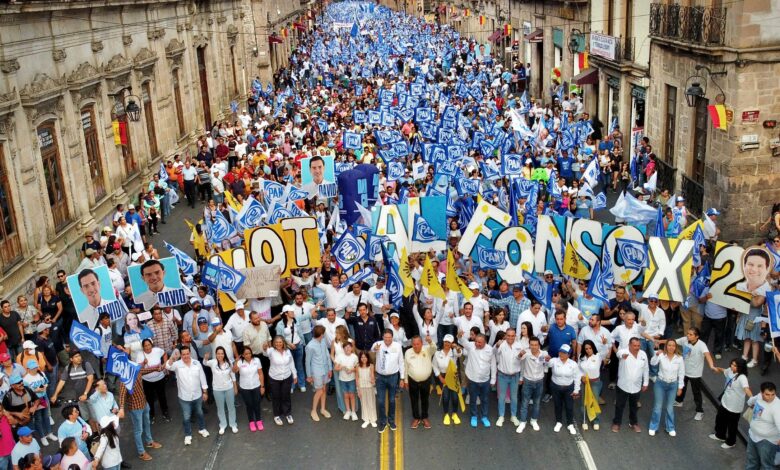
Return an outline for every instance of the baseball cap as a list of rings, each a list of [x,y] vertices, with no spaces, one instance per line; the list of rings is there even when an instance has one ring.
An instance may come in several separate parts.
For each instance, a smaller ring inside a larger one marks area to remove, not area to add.
[[[720,214],[720,212],[715,208],[711,208],[706,211],[706,215],[709,216],[719,216]]]
[[[85,251],[85,255],[89,257],[90,256],[94,255],[95,251],[95,250],[91,248],[87,248]]]
[[[36,328],[37,333],[40,333],[49,328],[51,328],[52,325],[47,323],[39,323]]]
[[[46,469],[59,465],[62,459],[62,453],[56,453],[55,454],[43,456],[42,461],[42,466]]]
[[[240,309],[244,309],[245,305],[245,302],[241,300],[235,302],[235,309],[238,310]]]
[[[478,283],[472,281],[472,282],[468,284],[468,288],[473,290],[474,289],[479,289],[480,287]]]
[[[32,341],[31,340],[27,340],[23,342],[23,349],[37,349],[37,345]]]
[[[282,312],[294,312],[294,307],[291,305],[286,305],[282,307]]]
[[[130,204],[129,206],[128,204],[128,210],[135,210],[135,206],[134,204]]]
[[[38,362],[34,359],[32,359],[28,361],[26,365],[27,369],[35,369],[39,367]]]
[[[544,273],[545,277],[547,275],[553,275],[553,272],[550,270],[545,270]]]
[[[118,424],[118,417],[115,415],[107,415],[100,418],[99,423],[101,429],[107,428],[109,426],[113,423],[116,427]]]
[[[450,334],[448,334],[443,337],[443,342],[454,342],[454,336]]]
[[[523,290],[523,286],[522,283],[517,283],[519,284],[515,284],[512,286],[513,290]]]
[[[400,315],[396,312],[394,312],[389,315],[392,319],[392,317],[399,318],[400,318]]]
[[[0,353],[0,363],[5,362],[11,360],[11,358],[9,354],[5,353]]]
[[[18,428],[17,433],[18,436],[23,437],[29,436],[33,434],[33,430],[26,426],[21,426],[23,427]]]
[[[22,377],[18,374],[12,374],[10,377],[9,381],[11,385],[22,383],[23,381]]]
[[[559,352],[563,352],[567,354],[570,354],[571,352],[571,347],[567,344],[565,344],[560,347]]]
[[[221,325],[221,321],[219,317],[213,317],[210,322],[211,326],[217,326]]]
[[[649,294],[648,296],[648,300],[655,300],[657,301],[659,299],[657,295],[655,294]]]
[[[681,196],[679,196],[676,198],[676,202],[681,202],[685,201],[685,198]]]
[[[199,325],[204,324],[208,324],[208,320],[206,318],[200,317],[199,317],[197,321],[198,326]]]

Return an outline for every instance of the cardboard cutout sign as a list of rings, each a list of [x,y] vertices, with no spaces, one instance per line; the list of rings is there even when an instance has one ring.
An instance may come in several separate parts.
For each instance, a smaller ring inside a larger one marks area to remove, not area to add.
[[[113,322],[127,313],[127,308],[123,300],[118,300],[110,279],[108,268],[104,266],[100,266],[93,269],[85,269],[76,274],[71,275],[67,277],[67,283],[80,321],[87,324],[91,330],[95,327],[101,313],[109,313]]]
[[[745,251],[742,247],[728,244],[723,242],[717,242],[714,253],[709,292],[712,296],[708,301],[721,306],[732,309],[742,313],[749,313],[751,294],[738,290],[737,286],[744,283],[745,278],[742,269],[742,259]]]
[[[129,266],[128,274],[135,304],[143,304],[145,310],[151,309],[156,303],[162,307],[183,305],[188,301],[188,293],[182,286],[177,262],[174,256],[157,260],[149,260],[141,265]]]
[[[688,295],[690,288],[693,257],[692,253],[694,242],[690,240],[681,240],[669,238],[650,237],[648,241],[649,249],[649,267],[645,273],[644,290],[646,294],[656,294],[660,300],[683,302]]]

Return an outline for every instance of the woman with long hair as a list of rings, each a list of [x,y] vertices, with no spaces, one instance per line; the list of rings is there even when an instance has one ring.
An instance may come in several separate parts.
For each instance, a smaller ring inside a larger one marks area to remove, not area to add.
[[[603,360],[601,354],[599,354],[594,342],[588,339],[583,342],[580,351],[579,365],[583,375],[583,383],[588,380],[593,395],[596,399],[599,397],[603,385],[600,379],[600,372]],[[583,400],[582,407],[583,418],[582,425],[582,430],[588,430],[589,425],[589,421],[585,406],[585,400]],[[599,430],[600,415],[598,415],[592,420],[593,430]]]
[[[217,408],[219,423],[219,434],[223,435],[227,426],[229,425],[233,434],[238,433],[238,429],[236,421],[235,403],[234,398],[238,391],[235,374],[225,349],[223,346],[217,346],[214,352],[214,357],[209,359],[209,353],[206,353],[204,364],[212,369],[212,389]],[[227,409],[227,421],[225,414],[225,409]]]
[[[423,308],[422,317],[419,313],[419,303],[416,302],[412,307],[412,312],[417,323],[420,336],[425,340],[430,337],[435,344],[437,344],[438,338],[437,336],[438,320],[434,317],[432,309],[428,307]]]
[[[233,372],[239,374],[239,392],[245,404],[249,421],[249,427],[251,432],[262,431],[264,428],[261,415],[261,397],[265,390],[264,378],[261,364],[258,358],[253,357],[251,348],[248,346],[244,346],[241,358],[238,359],[233,366]]]
[[[676,436],[674,407],[675,397],[682,395],[685,375],[685,367],[679,346],[674,339],[668,339],[665,344],[662,351],[658,350],[651,359],[650,364],[658,367],[658,374],[654,386],[654,404],[648,432],[653,437],[659,427],[662,413],[665,409],[666,415],[665,428],[671,437]]]
[[[296,371],[297,378],[295,382],[299,387],[305,387],[305,372],[303,360],[305,344],[303,341],[303,335],[299,326],[301,322],[311,320],[311,313],[305,313],[296,316],[295,309],[291,306],[287,305],[282,308],[282,319],[277,323],[276,330],[276,334],[282,337],[284,343],[291,353]],[[294,388],[291,380],[290,387],[290,392]],[[271,393],[274,393],[273,386],[271,386]]]
[[[349,334],[347,327],[343,325],[336,326],[334,339],[331,345],[330,356],[332,362],[335,362],[336,357],[344,353],[343,345],[353,341]],[[346,412],[346,408],[340,383],[336,377],[333,381],[335,385],[335,390],[337,398],[337,407],[342,413]]]
[[[99,423],[100,427],[100,438],[99,445],[94,457],[94,463],[99,465],[105,470],[119,470],[122,463],[122,458],[119,443],[119,438],[116,427],[118,423],[118,418],[114,415],[106,415],[101,418]]]
[[[268,357],[270,365],[268,373],[269,377],[273,411],[275,424],[283,426],[283,416],[289,424],[293,424],[294,420],[291,414],[291,390],[299,380],[297,374],[301,372],[296,367],[293,353],[291,353],[290,345],[284,336],[278,335],[273,338],[271,349],[267,344],[263,345],[263,354]],[[296,346],[302,352],[299,337],[299,342]]]
[[[376,397],[376,393],[374,367],[369,354],[364,351],[358,351],[357,384],[357,392],[361,405],[361,418],[363,421],[362,428],[366,428],[370,425],[375,428],[377,419],[375,395]]]
[[[708,435],[712,440],[723,441],[721,448],[729,449],[735,446],[739,422],[746,400],[753,395],[749,387],[747,362],[741,358],[731,360],[729,368],[725,369],[719,367],[715,368],[718,373],[723,373],[726,378],[726,383],[719,402],[715,425],[715,433]]]
[[[165,389],[166,380],[165,367],[168,357],[164,350],[158,347],[154,347],[152,339],[147,338],[142,341],[142,351],[136,354],[134,360],[142,365],[141,369],[142,381],[145,396],[150,408],[150,420],[154,424],[155,416],[154,401],[158,401],[165,421],[170,422],[169,411]]]

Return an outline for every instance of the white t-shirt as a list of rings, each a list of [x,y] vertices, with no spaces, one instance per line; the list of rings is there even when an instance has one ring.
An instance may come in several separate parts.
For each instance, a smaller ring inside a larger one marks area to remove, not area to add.
[[[336,357],[336,363],[340,365],[342,368],[339,372],[339,380],[346,382],[350,381],[355,380],[355,376],[354,369],[358,362],[358,358],[356,354],[353,353],[349,355],[342,354]]]
[[[704,354],[709,352],[707,345],[701,340],[697,340],[696,345],[690,345],[686,336],[677,340],[678,345],[682,348],[682,353],[685,365],[685,375],[690,378],[702,378],[704,362]]]
[[[153,347],[151,352],[147,354],[141,350],[136,357],[136,362],[142,364],[142,368],[152,368],[160,366],[162,363],[162,358],[165,353],[163,349],[157,347]],[[165,375],[163,371],[159,371],[146,374],[142,376],[142,380],[149,382],[157,382],[163,379]],[[143,365],[144,360],[146,360],[148,364]]]
[[[244,359],[238,360],[239,374],[239,388],[246,390],[251,390],[259,387],[260,383],[258,371],[262,369],[262,366],[258,358],[252,358],[252,360],[247,363]]]
[[[749,387],[747,376],[741,373],[737,378],[733,378],[735,374],[729,369],[724,372],[727,380],[721,402],[724,408],[734,413],[741,413],[744,407],[746,394],[744,390]]]

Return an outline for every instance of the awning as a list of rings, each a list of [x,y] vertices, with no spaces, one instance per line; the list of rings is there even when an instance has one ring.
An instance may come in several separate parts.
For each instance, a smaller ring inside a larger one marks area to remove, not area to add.
[[[500,29],[493,32],[487,39],[491,42],[495,42],[499,40],[502,36],[504,31]]]
[[[589,68],[582,71],[571,80],[578,86],[588,85],[592,85],[598,82],[598,68]]]
[[[525,34],[525,39],[529,41],[531,43],[539,43],[543,41],[543,37],[544,33],[543,29],[539,28],[536,29],[536,30],[526,35]]]
[[[275,34],[270,35],[269,38],[269,43],[272,44],[280,44],[284,43],[284,40],[280,37],[274,33]]]

